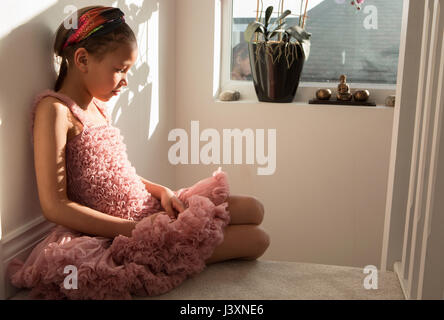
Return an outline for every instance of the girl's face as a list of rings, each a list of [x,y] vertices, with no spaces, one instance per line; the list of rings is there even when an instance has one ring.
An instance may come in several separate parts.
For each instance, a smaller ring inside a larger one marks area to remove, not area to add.
[[[249,76],[251,74],[251,70],[250,61],[247,55],[247,58],[243,59],[241,59],[240,68],[241,66],[242,74],[245,76]]]
[[[90,92],[91,95],[103,101],[107,101],[118,93],[112,91],[119,90],[123,87],[128,85],[127,74],[129,70],[136,62],[138,52],[136,44],[125,44],[120,46],[114,51],[107,53],[105,57],[99,62],[95,58],[90,59],[88,66],[88,71],[85,75],[85,83]]]

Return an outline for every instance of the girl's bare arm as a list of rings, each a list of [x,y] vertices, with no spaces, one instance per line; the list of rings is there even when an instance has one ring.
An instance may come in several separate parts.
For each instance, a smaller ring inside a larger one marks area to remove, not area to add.
[[[74,202],[68,199],[66,184],[65,150],[69,125],[68,118],[69,110],[57,98],[47,97],[42,99],[36,109],[34,128],[34,160],[39,200],[44,216],[50,221],[87,234],[112,238],[120,234],[130,236],[136,222],[112,216]]]
[[[131,236],[131,231],[135,228],[136,222],[112,216],[79,204],[69,200],[61,200],[63,201],[58,201],[48,210],[44,213],[47,219],[57,224],[62,225],[74,230],[94,236],[100,236],[109,238],[113,238],[119,235]]]
[[[151,182],[140,176],[138,176],[144,184],[147,191],[152,194],[155,198],[160,199],[161,199],[162,193],[168,188],[164,186]]]

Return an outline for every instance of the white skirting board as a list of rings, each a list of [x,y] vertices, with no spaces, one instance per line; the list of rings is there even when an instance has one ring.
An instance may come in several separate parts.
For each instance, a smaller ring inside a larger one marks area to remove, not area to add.
[[[403,277],[401,267],[402,269],[401,262],[402,261],[398,261],[394,263],[394,271],[398,278],[403,294],[406,300],[409,300],[408,292],[407,287],[408,283],[407,282]]]
[[[0,283],[0,299],[7,299],[10,297],[15,295],[20,289],[13,287],[9,280],[6,273],[9,262],[16,258],[18,258],[24,261],[31,252],[34,247],[42,240],[43,240],[48,233],[55,225],[42,216],[40,216],[15,230],[5,235],[0,241],[0,250],[1,256],[0,274],[1,278]]]

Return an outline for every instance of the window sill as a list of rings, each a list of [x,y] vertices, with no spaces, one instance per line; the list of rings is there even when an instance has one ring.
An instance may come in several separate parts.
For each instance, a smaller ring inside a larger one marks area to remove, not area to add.
[[[331,89],[333,97],[336,94],[337,84],[329,83],[317,83],[301,82],[298,88],[294,99],[293,104],[300,105],[320,106],[324,107],[328,106],[337,107],[345,107],[376,108],[373,106],[358,106],[336,105],[317,105],[308,103],[309,100],[315,97],[316,90],[320,88],[327,88]],[[269,103],[258,101],[254,86],[252,81],[240,81],[230,80],[222,85],[219,89],[216,95],[213,96],[214,101],[222,103],[226,101],[220,101],[219,96],[220,93],[226,90],[236,90],[240,92],[240,100],[233,102],[253,104],[264,103]],[[396,85],[364,84],[357,84],[349,83],[350,89],[352,94],[357,90],[364,89],[368,89],[371,95],[370,100],[375,101],[376,107],[393,108],[385,106],[385,100],[388,95],[396,95]]]
[[[342,105],[320,104],[309,104],[308,102],[300,101],[295,101],[288,103],[280,103],[264,102],[252,99],[243,99],[235,101],[222,101],[216,97],[213,101],[219,104],[244,104],[267,105],[290,105],[293,107],[307,107],[330,108],[348,108],[371,109],[393,109],[395,108],[383,105],[370,106],[352,105]]]

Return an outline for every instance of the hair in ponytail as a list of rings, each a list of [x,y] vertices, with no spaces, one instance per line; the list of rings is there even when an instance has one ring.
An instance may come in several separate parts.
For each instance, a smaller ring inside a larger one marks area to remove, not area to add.
[[[60,90],[62,84],[67,74],[68,70],[68,66],[67,62],[65,58],[62,58],[62,62],[61,63],[59,72],[58,77],[54,86],[54,90],[56,91]]]
[[[84,48],[100,62],[107,53],[114,50],[120,43],[137,43],[136,38],[132,30],[125,21],[110,32],[106,34],[86,38],[78,43],[69,46],[63,49],[63,46],[69,36],[71,29],[66,29],[63,21],[58,28],[55,37],[53,49],[55,58],[60,66],[58,77],[54,86],[54,90],[57,91],[62,87],[63,82],[67,75],[70,63],[72,63],[74,54],[77,49],[82,47]],[[77,19],[87,11],[96,8],[104,6],[90,6],[79,9],[76,14]]]

